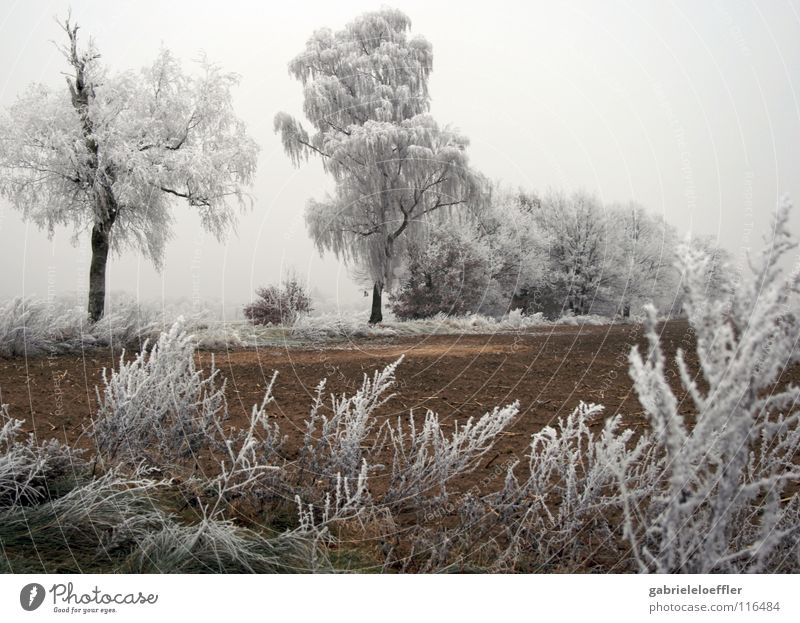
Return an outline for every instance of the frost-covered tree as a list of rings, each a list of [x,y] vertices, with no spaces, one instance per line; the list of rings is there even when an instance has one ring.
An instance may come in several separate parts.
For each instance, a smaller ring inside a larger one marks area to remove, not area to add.
[[[674,267],[676,260],[677,235],[673,227],[657,216],[649,213],[639,204],[632,202],[626,205],[612,206],[609,210],[609,217],[614,225],[608,229],[611,246],[609,250],[616,282],[613,287],[613,297],[622,316],[629,317],[632,307],[638,307],[647,302],[659,302],[676,292],[678,274]],[[669,308],[671,300],[665,305],[659,306]]]
[[[715,300],[724,295],[732,280],[736,278],[735,270],[732,264],[731,254],[725,249],[718,246],[712,238],[707,236],[693,236],[690,240],[690,246],[708,258],[705,271],[703,275],[703,282],[706,296]]]
[[[381,298],[384,287],[392,286],[398,259],[398,246],[424,222],[450,214],[481,196],[481,179],[469,169],[466,151],[468,140],[448,127],[441,127],[429,114],[428,80],[432,66],[432,48],[423,37],[409,37],[410,19],[399,11],[386,8],[364,14],[336,33],[328,29],[317,30],[307,42],[305,50],[289,63],[290,74],[302,83],[304,90],[304,112],[312,126],[311,132],[285,112],[275,116],[275,130],[281,134],[284,148],[296,165],[313,155],[321,157],[325,169],[337,181],[334,193],[323,200],[310,200],[306,214],[307,224],[320,252],[331,251],[338,257],[369,271],[373,284],[373,302],[370,323],[382,321]]]
[[[613,251],[608,242],[608,223],[604,207],[595,197],[578,191],[569,196],[562,193],[550,193],[535,210],[535,219],[547,239],[548,249],[548,276],[550,287],[562,295],[565,308],[579,315],[588,313],[594,301],[599,297],[604,296],[616,277],[615,271],[610,270],[608,254]]]
[[[90,40],[85,50],[78,46],[78,27],[67,19],[63,25],[68,44],[60,48],[68,62],[67,89],[56,90],[37,84],[30,86],[0,118],[0,192],[26,217],[52,234],[56,226],[73,224],[76,236],[90,228],[92,255],[90,268],[88,314],[93,322],[101,318],[104,312],[105,274],[109,251],[134,246],[160,266],[170,232],[172,204],[180,198],[199,211],[204,227],[221,238],[236,218],[231,201],[244,204],[244,189],[253,179],[258,148],[233,110],[231,90],[239,80],[202,58],[198,75],[187,74],[169,51],[161,50],[153,65],[136,72],[111,73],[100,63],[100,55]]]
[[[541,265],[536,274],[522,275],[539,298],[536,307],[549,307],[556,312],[566,310],[581,315],[597,309],[629,315],[632,307],[654,301],[660,302],[677,287],[677,274],[674,269],[675,231],[662,219],[649,213],[635,203],[624,205],[604,205],[594,196],[581,192],[570,194],[551,192],[542,199],[532,195],[519,195],[517,212],[523,209],[529,213],[529,219],[520,221],[525,227],[535,231],[536,236],[527,235],[532,247],[538,247],[538,253],[527,253]],[[531,271],[530,259],[526,270]]]
[[[490,199],[480,210],[471,211],[465,220],[428,228],[405,246],[402,256],[403,264],[399,274],[399,286],[392,296],[392,310],[399,318],[421,318],[443,313],[450,315],[477,313],[498,317],[504,315],[543,279],[547,246],[533,217],[531,208],[523,195],[494,189]]]
[[[403,269],[398,287],[391,297],[392,310],[399,319],[427,318],[440,313],[456,316],[478,311],[492,288],[491,263],[487,248],[477,236],[473,228],[465,224],[454,224],[450,226],[436,229],[424,237],[413,240],[405,248]]]
[[[496,190],[492,196],[491,205],[477,214],[474,220],[477,236],[489,259],[490,286],[485,296],[481,311],[495,316],[505,314],[512,306],[517,306],[531,294],[544,279],[547,268],[548,242],[535,218],[535,210],[542,206],[537,196],[520,192],[514,193]]]

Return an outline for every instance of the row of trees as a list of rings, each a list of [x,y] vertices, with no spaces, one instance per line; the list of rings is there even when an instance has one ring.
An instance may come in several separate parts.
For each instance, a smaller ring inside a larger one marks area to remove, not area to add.
[[[615,299],[625,314],[636,300],[666,292],[674,233],[663,221],[649,216],[636,205],[606,209],[589,195],[494,195],[485,179],[469,166],[466,137],[430,116],[429,78],[432,68],[432,46],[424,38],[410,36],[410,19],[398,10],[384,9],[363,15],[338,31],[317,30],[288,68],[304,89],[304,112],[311,128],[286,113],[276,114],[274,126],[295,165],[316,156],[337,184],[330,196],[309,201],[306,213],[307,227],[320,252],[332,252],[369,281],[373,294],[370,322],[381,322],[383,290],[394,289],[393,307],[401,317],[416,317],[441,311],[502,313],[513,305],[535,310],[561,306],[579,314],[588,312],[598,301]],[[62,25],[68,43],[61,48],[70,70],[65,91],[34,84],[0,118],[0,193],[27,217],[52,234],[57,225],[73,225],[76,236],[90,230],[92,247],[88,312],[92,322],[102,318],[105,298],[105,273],[109,251],[135,247],[159,266],[170,231],[172,205],[181,199],[200,212],[204,226],[220,238],[228,231],[255,175],[258,148],[233,110],[231,91],[239,79],[202,59],[199,72],[188,74],[167,50],[162,50],[150,68],[113,74],[103,65],[91,39],[83,51],[78,44],[78,28],[68,18]]]
[[[429,114],[428,80],[432,66],[431,45],[421,37],[409,37],[410,20],[398,11],[386,9],[361,16],[340,31],[317,30],[304,49],[290,64],[290,72],[304,87],[304,112],[313,129],[308,131],[300,121],[283,112],[275,117],[275,130],[281,134],[285,150],[296,165],[317,156],[337,184],[332,195],[308,203],[306,217],[309,230],[321,253],[331,252],[352,266],[356,275],[372,287],[371,323],[382,321],[382,292],[390,287],[393,310],[401,318],[425,317],[441,312],[456,314],[478,311],[498,316],[514,307],[556,315],[565,311],[584,315],[592,310],[629,315],[633,305],[655,299],[679,307],[681,302],[667,298],[677,291],[674,250],[677,242],[674,229],[636,204],[606,207],[588,194],[538,196],[526,194],[492,196],[490,184],[470,167],[466,152],[468,140],[448,127],[441,127]]]
[[[542,197],[529,193],[498,193],[484,210],[459,223],[432,226],[419,238],[405,247],[405,264],[392,297],[392,309],[399,318],[422,318],[438,313],[456,314],[475,313],[498,316],[515,308],[556,318],[566,313],[580,315],[592,313],[626,316],[650,301],[666,312],[682,313],[681,274],[676,267],[679,238],[674,226],[635,203],[603,205],[595,196],[580,192],[570,195],[552,192]],[[691,243],[709,257],[705,283],[709,295],[719,294],[731,276],[728,255],[709,239],[695,238]]]

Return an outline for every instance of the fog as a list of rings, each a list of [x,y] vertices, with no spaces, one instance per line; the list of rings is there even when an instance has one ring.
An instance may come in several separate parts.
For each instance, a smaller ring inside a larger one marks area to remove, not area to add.
[[[681,231],[712,236],[739,260],[768,233],[770,216],[780,195],[787,192],[800,203],[800,178],[797,174],[800,116],[797,79],[800,74],[800,2],[709,2],[617,1],[449,3],[399,0],[391,4],[411,16],[414,32],[433,42],[432,113],[440,122],[453,124],[471,139],[470,158],[476,169],[507,188],[589,190],[606,202],[635,200],[663,216]],[[301,86],[288,75],[287,64],[317,27],[339,28],[362,12],[380,6],[372,2],[97,2],[18,2],[0,7],[0,105],[6,106],[33,81],[64,88],[65,61],[52,43],[63,35],[53,18],[71,12],[84,37],[91,35],[112,71],[149,65],[162,44],[188,64],[202,49],[213,61],[243,77],[236,91],[237,111],[262,149],[251,209],[241,212],[237,230],[222,244],[202,232],[197,218],[186,205],[177,206],[175,232],[160,273],[132,251],[110,259],[108,291],[147,299],[202,299],[222,303],[230,315],[251,298],[254,287],[276,281],[289,269],[308,281],[320,308],[367,306],[361,287],[351,280],[347,268],[328,255],[321,257],[307,235],[303,216],[307,198],[321,196],[333,186],[317,160],[294,169],[272,129],[273,115],[281,109],[301,117]],[[51,240],[0,199],[0,298],[53,294],[82,297],[88,278],[88,231],[72,241],[72,229],[59,229]]]

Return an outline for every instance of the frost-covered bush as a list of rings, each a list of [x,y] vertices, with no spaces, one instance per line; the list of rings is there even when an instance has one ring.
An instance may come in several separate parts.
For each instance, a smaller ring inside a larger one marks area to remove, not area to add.
[[[490,264],[488,254],[468,228],[450,223],[446,229],[436,229],[422,239],[409,242],[405,252],[405,270],[397,288],[390,294],[391,308],[395,316],[400,320],[427,318],[440,313],[457,316],[478,311],[490,285]]]
[[[624,536],[617,518],[627,503],[635,503],[652,491],[658,476],[659,464],[653,460],[650,438],[644,434],[635,441],[632,429],[620,430],[621,415],[608,418],[599,432],[592,431],[592,426],[601,424],[602,406],[581,403],[575,410],[552,426],[548,426],[532,435],[525,478],[518,480],[515,465],[509,466],[502,490],[487,497],[488,507],[502,520],[505,547],[494,564],[499,568],[542,571],[554,568],[579,569],[595,564],[603,555],[617,557]],[[626,489],[619,489],[618,476],[622,469],[626,474]]]
[[[261,325],[272,324],[276,325],[291,324],[299,317],[310,312],[312,308],[311,301],[305,287],[296,277],[292,276],[287,279],[277,286],[274,285],[258,288],[256,292],[256,299],[244,308],[244,315],[251,323]]]
[[[800,568],[798,497],[796,485],[800,472],[797,462],[800,450],[800,387],[778,383],[782,371],[800,360],[800,321],[796,312],[800,290],[800,270],[784,276],[779,265],[795,246],[788,232],[789,201],[784,201],[777,214],[771,246],[765,250],[752,272],[722,298],[712,299],[706,293],[708,256],[695,246],[685,246],[681,254],[687,288],[685,304],[696,339],[697,369],[691,365],[681,350],[676,357],[680,381],[698,413],[693,426],[686,422],[680,410],[680,402],[670,386],[666,362],[658,340],[654,310],[650,308],[647,329],[649,348],[644,357],[635,349],[631,355],[631,372],[636,390],[654,432],[654,442],[663,456],[665,470],[660,490],[644,508],[629,507],[626,512],[628,534],[638,567],[644,571],[695,573],[794,570]]]
[[[123,352],[117,371],[103,371],[103,392],[97,391],[99,407],[91,432],[101,456],[107,461],[138,462],[146,459],[151,465],[173,465],[193,458],[196,463],[199,453],[213,444],[227,414],[223,383],[217,382],[218,371],[212,362],[208,376],[196,368],[194,357],[195,348],[190,336],[183,331],[180,321],[175,323],[168,333],[162,333],[150,351],[142,350],[132,361],[126,361]]]
[[[325,411],[323,396],[325,384],[320,382],[310,414],[294,480],[298,483],[297,505],[301,530],[323,540],[330,538],[330,529],[339,523],[357,520],[359,525],[384,526],[388,534],[393,534],[397,516],[414,512],[419,518],[436,512],[440,520],[451,496],[448,486],[455,478],[472,473],[514,420],[518,412],[518,404],[496,409],[478,418],[471,418],[448,434],[443,429],[437,414],[428,412],[422,425],[418,427],[412,414],[378,425],[379,409],[393,397],[390,393],[402,358],[369,376],[365,375],[361,386],[352,397],[332,397],[329,412]],[[390,560],[393,549],[385,540],[386,555]],[[410,540],[415,543],[422,536],[418,535]]]
[[[229,431],[224,430],[221,425],[227,418],[227,405],[222,406],[225,410],[224,417],[213,418],[216,429],[216,438],[208,437],[221,451],[215,457],[220,471],[210,480],[209,484],[217,496],[210,514],[212,518],[225,505],[229,504],[235,499],[247,498],[261,500],[268,497],[282,477],[282,470],[277,464],[280,460],[280,452],[286,440],[277,423],[270,421],[267,408],[274,400],[272,392],[277,373],[275,373],[266,390],[261,404],[252,406],[247,429],[238,430],[233,428]]]
[[[395,382],[395,372],[403,357],[379,371],[376,371],[371,378],[365,374],[361,387],[351,396],[331,397],[330,415],[324,415],[323,410],[325,382],[319,384],[306,426],[300,462],[302,472],[301,477],[315,481],[321,478],[344,477],[353,482],[358,480],[365,458],[365,450],[370,449],[369,436],[376,426],[375,411],[392,398],[391,390]]]
[[[424,510],[435,504],[439,504],[448,497],[447,484],[455,476],[468,474],[475,470],[482,458],[493,448],[499,437],[513,422],[519,411],[518,402],[501,409],[497,408],[476,420],[471,417],[461,428],[457,425],[449,437],[442,429],[438,415],[429,410],[420,428],[415,422],[413,413],[408,415],[406,425],[399,416],[396,425],[388,424],[387,429],[392,449],[392,464],[390,481],[382,503],[396,506],[401,509],[414,508]]]
[[[20,439],[23,422],[9,417],[6,405],[0,405],[0,509],[5,509],[36,504],[47,497],[50,491],[64,485],[64,481],[70,478],[72,472],[83,465],[80,453],[53,439],[39,445],[31,434],[23,440]]]

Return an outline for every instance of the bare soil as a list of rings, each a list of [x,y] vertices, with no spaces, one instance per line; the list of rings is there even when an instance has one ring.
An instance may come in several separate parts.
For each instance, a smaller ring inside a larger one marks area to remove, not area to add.
[[[299,444],[317,383],[327,377],[327,392],[352,394],[366,375],[403,356],[397,375],[396,396],[382,409],[382,418],[434,410],[447,425],[479,416],[495,407],[519,401],[521,415],[498,447],[491,463],[525,455],[531,434],[570,412],[581,401],[604,404],[606,416],[622,412],[624,425],[634,427],[645,425],[628,373],[628,354],[633,346],[645,347],[641,325],[628,324],[611,326],[562,326],[516,334],[437,336],[368,340],[317,347],[256,349],[197,354],[199,365],[208,370],[212,357],[227,383],[226,390],[233,423],[242,425],[253,404],[260,402],[274,371],[278,372],[272,413],[289,437],[288,454]],[[102,369],[116,367],[119,355],[106,350],[95,350],[79,355],[0,359],[0,402],[8,404],[10,416],[26,420],[26,429],[41,438],[53,437],[86,447],[91,444],[85,434],[97,406],[96,386],[102,387]],[[670,322],[661,327],[663,344],[671,360],[678,346],[693,351],[692,336],[685,322]],[[681,408],[691,415],[691,403],[684,401]]]

